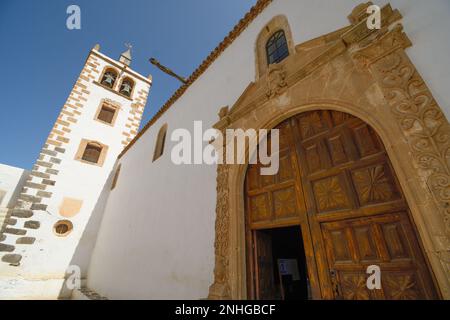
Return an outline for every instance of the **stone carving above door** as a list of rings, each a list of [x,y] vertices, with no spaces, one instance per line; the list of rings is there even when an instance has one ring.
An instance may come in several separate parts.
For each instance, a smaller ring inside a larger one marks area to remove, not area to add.
[[[270,65],[269,68],[267,79],[267,88],[268,86],[266,93],[267,97],[272,98],[273,98],[280,94],[283,90],[283,89],[287,87],[286,78],[286,71],[284,70],[284,66],[272,65]]]

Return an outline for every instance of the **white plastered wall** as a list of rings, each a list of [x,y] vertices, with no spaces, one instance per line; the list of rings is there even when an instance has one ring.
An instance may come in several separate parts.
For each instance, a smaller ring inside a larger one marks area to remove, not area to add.
[[[29,173],[30,172],[24,169],[2,164],[0,164],[0,208],[11,208],[14,204]]]
[[[360,1],[342,0],[337,1],[319,0],[274,0],[234,42],[160,119],[148,129],[129,151],[119,160],[121,171],[117,186],[110,194],[89,269],[87,286],[110,298],[193,299],[205,298],[213,278],[214,256],[214,230],[216,195],[216,166],[198,165],[175,166],[170,160],[170,150],[174,143],[169,140],[172,131],[177,128],[183,128],[193,131],[193,121],[202,119],[205,130],[218,120],[217,111],[224,106],[232,106],[255,76],[254,48],[257,35],[266,23],[276,15],[283,14],[288,18],[295,44],[299,44],[348,25],[347,16]],[[443,0],[424,1],[420,0],[394,0],[390,3],[404,15],[403,25],[413,44],[407,51],[447,116],[450,117],[450,64],[448,60],[450,53],[450,42],[446,33],[450,28],[450,2]],[[169,125],[164,156],[152,164],[152,158],[158,130],[165,122]],[[383,6],[388,1],[374,2]]]

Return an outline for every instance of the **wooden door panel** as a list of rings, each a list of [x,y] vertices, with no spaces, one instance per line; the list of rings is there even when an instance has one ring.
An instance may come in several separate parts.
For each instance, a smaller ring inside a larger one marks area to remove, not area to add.
[[[384,241],[386,245],[387,250],[387,254],[390,258],[391,261],[409,259],[409,261],[412,257],[409,251],[409,246],[401,224],[396,221],[390,223],[385,223],[381,225],[382,232]]]
[[[337,294],[339,299],[350,300],[373,300],[378,298],[376,292],[372,291],[367,288],[366,283],[367,275],[362,271],[340,271],[337,275],[338,280],[340,288]]]
[[[314,112],[308,112],[295,116],[295,117],[298,122],[298,127],[302,140],[305,140],[313,137],[321,133],[327,132],[330,128],[330,124],[329,113],[326,111],[316,111]]]
[[[326,163],[324,157],[320,155],[323,154],[323,147],[320,143],[316,143],[305,146],[304,149],[305,157],[308,168],[306,169],[311,173],[315,173],[319,171],[324,169],[326,167]]]
[[[296,197],[296,192],[293,185],[286,188],[274,191],[272,195],[275,219],[280,219],[289,218],[293,217],[298,216],[298,211]]]
[[[356,169],[351,171],[352,180],[355,187],[356,193],[360,206],[370,205],[378,203],[383,203],[393,201],[401,198],[400,194],[395,183],[390,169],[387,163],[376,163],[378,164],[373,164],[366,167]]]
[[[263,193],[263,194],[256,195],[249,198],[249,204],[251,221],[253,222],[266,221],[270,221],[271,219],[271,212],[268,194],[267,193]]]
[[[380,265],[382,284],[382,294],[366,296],[390,299],[406,299],[415,297],[419,299],[433,298],[436,296],[426,294],[432,286],[431,279],[422,273],[422,268],[426,265],[420,254],[419,246],[416,240],[405,228],[409,228],[407,211],[398,213],[326,223],[321,225],[327,253],[330,270],[336,270],[338,279],[338,285],[344,299],[349,298],[355,298],[360,295],[366,297],[365,289],[359,287],[360,279],[353,276],[358,273],[367,280],[366,270],[369,265]],[[377,228],[382,230],[381,239],[377,235]],[[355,291],[354,295],[350,294],[351,287]]]
[[[275,299],[276,295],[275,287],[274,270],[272,252],[272,239],[270,234],[263,231],[254,231],[255,245],[255,257],[256,259],[255,264],[257,267],[257,298],[263,300],[268,300]]]
[[[297,160],[295,152],[295,146],[292,137],[292,129],[288,121],[279,126],[280,134],[279,169],[276,175],[264,176],[260,174],[261,164],[253,164],[248,167],[246,180],[247,208],[247,213],[249,216],[249,226],[260,229],[266,227],[266,228],[280,226],[280,224],[298,224],[304,216],[306,210],[302,194]]]
[[[311,182],[312,187],[312,191],[315,201],[316,209],[318,213],[348,209],[352,207],[348,194],[346,190],[345,178],[342,174],[340,175],[331,176],[326,178]]]
[[[359,122],[359,124],[355,126],[352,126],[352,130],[355,138],[356,147],[359,152],[360,158],[364,158],[377,153],[384,151],[380,141],[375,132],[365,123]]]
[[[277,174],[277,182],[280,183],[288,181],[293,181],[295,178],[294,174],[295,170],[295,168],[292,163],[291,154],[287,152],[285,153],[280,153],[279,162],[279,170]]]
[[[381,255],[376,245],[375,241],[375,237],[373,229],[369,226],[355,226],[352,231],[353,231],[353,235],[355,239],[356,248],[359,255],[360,262],[364,264],[373,264],[381,262]]]
[[[346,147],[345,139],[346,140],[345,132],[340,132],[330,136],[326,138],[328,149],[328,151],[333,165],[337,166],[341,164],[349,162],[351,158],[350,152]]]
[[[302,225],[306,255],[314,292],[326,299],[428,299],[437,297],[437,292],[413,227],[406,202],[381,140],[374,130],[367,124],[349,114],[333,111],[320,110],[299,114],[277,126],[280,131],[280,170],[275,176],[260,176],[260,164],[249,166],[246,178],[247,230],[260,229],[297,224]],[[381,268],[382,290],[368,290],[366,284],[367,277],[366,270],[368,265],[377,265]],[[259,243],[265,253],[270,249]],[[263,282],[257,285],[269,285]],[[269,276],[264,281],[271,281]]]
[[[402,271],[396,272],[384,272],[382,276],[382,285],[384,294],[386,299],[401,300],[412,300],[432,298],[434,297],[427,297],[420,283],[417,278],[417,272],[411,271]]]

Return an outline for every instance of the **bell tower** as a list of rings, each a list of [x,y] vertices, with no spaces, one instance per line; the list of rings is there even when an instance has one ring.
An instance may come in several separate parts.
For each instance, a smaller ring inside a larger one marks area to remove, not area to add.
[[[100,219],[104,197],[110,188],[113,167],[118,155],[137,133],[152,82],[151,76],[145,77],[130,68],[131,62],[131,46],[121,55],[118,61],[110,58],[100,52],[100,48],[97,44],[90,52],[80,74],[73,87],[36,161],[20,195],[16,206],[8,214],[5,225],[0,236],[0,298],[55,298],[64,296],[64,283],[68,266],[74,265],[80,268],[83,279],[96,237],[95,225]]]

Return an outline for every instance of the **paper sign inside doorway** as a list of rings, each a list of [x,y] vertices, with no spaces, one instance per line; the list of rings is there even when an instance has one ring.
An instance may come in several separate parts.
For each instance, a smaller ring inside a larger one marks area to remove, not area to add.
[[[300,278],[297,260],[295,259],[278,259],[278,263],[279,273],[282,275],[292,275],[292,280],[295,281],[300,280]]]

